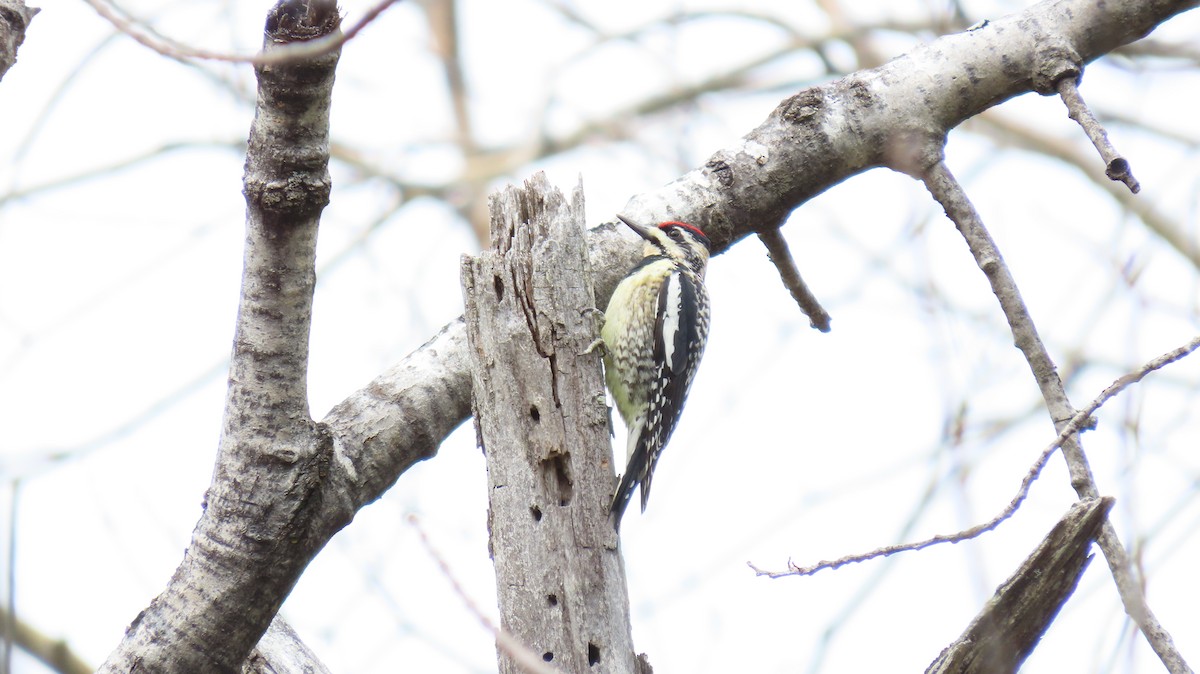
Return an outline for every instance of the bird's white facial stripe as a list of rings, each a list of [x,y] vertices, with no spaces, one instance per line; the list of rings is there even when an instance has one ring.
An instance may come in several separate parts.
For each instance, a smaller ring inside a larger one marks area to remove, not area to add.
[[[663,335],[665,362],[671,364],[675,362],[676,337],[680,328],[680,316],[682,308],[682,287],[681,282],[677,274],[672,274],[665,280],[667,296],[663,325]]]

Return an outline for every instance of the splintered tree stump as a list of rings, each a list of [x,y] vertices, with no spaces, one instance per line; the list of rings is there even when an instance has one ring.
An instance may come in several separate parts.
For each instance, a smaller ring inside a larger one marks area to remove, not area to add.
[[[1078,501],[1055,526],[1038,547],[1022,564],[1015,574],[1003,583],[959,639],[946,648],[925,672],[928,674],[998,674],[1015,672],[1037,644],[1077,585],[1091,558],[1089,552],[1115,500],[1110,497]]]
[[[638,670],[630,631],[626,580],[615,534],[606,517],[614,480],[608,420],[598,351],[587,352],[598,335],[599,317],[595,307],[584,222],[582,188],[576,188],[569,202],[538,173],[522,189],[510,187],[491,199],[492,248],[473,258],[464,258],[462,268],[477,434],[487,462],[489,493],[489,546],[495,564],[502,631],[558,671],[632,674]],[[527,671],[501,643],[499,672],[510,674]]]

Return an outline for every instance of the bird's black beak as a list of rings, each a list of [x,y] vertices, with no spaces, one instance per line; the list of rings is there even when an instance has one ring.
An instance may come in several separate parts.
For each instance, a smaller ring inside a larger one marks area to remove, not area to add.
[[[620,220],[640,236],[648,241],[654,241],[653,228],[641,225],[623,215],[619,214],[616,216]]]

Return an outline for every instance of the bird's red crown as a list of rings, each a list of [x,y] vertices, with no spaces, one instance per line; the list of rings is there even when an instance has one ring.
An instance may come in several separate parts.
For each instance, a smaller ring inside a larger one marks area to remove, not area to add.
[[[709,240],[706,234],[697,226],[687,223],[679,221],[668,221],[658,224],[659,229],[665,229],[672,226],[676,226],[684,228],[688,230],[698,237],[707,246],[709,246]]]

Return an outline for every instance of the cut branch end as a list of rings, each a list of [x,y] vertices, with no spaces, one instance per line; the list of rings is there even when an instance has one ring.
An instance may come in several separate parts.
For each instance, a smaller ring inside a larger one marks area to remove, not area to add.
[[[1140,191],[1140,185],[1132,174],[1129,162],[1118,153],[1110,141],[1104,128],[1091,111],[1079,93],[1075,77],[1063,77],[1057,84],[1058,93],[1068,109],[1069,117],[1078,123],[1100,154],[1106,165],[1106,176],[1115,181],[1123,183],[1135,194]]]

